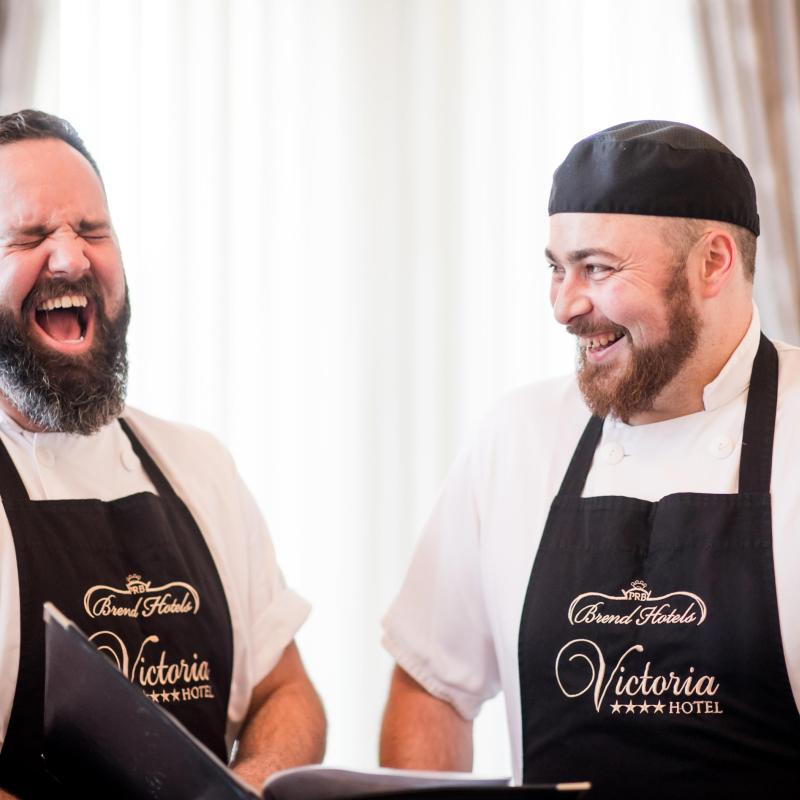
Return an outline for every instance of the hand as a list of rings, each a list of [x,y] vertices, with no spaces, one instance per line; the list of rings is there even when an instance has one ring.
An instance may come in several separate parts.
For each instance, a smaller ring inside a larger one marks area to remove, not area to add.
[[[265,779],[274,772],[291,767],[320,762],[324,756],[326,724],[321,703],[305,671],[296,645],[292,642],[286,649],[277,665],[256,687],[253,693],[248,714],[239,737],[239,745],[231,769],[246,783],[259,790]]]

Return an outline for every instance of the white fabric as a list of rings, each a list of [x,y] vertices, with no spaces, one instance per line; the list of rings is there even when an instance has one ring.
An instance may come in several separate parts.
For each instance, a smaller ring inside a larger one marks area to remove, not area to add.
[[[236,734],[247,711],[253,687],[273,668],[308,614],[309,605],[285,585],[264,520],[226,450],[212,436],[191,427],[166,422],[129,408],[124,416],[192,514],[206,540],[216,564],[228,602],[233,628],[233,673],[228,712],[228,745]],[[96,498],[107,501],[142,491],[156,492],[120,426],[115,422],[91,437],[52,433],[30,433],[0,412],[0,437],[10,454],[32,500]],[[5,736],[17,679],[20,638],[18,580],[13,540],[4,511],[0,515],[0,743]]]
[[[423,534],[402,589],[384,620],[384,644],[400,665],[433,694],[452,703],[465,718],[474,718],[483,701],[504,690],[515,780],[521,779],[521,718],[517,651],[519,622],[532,565],[549,509],[589,415],[572,376],[522,388],[505,399],[485,423],[475,441],[457,459]],[[664,422],[635,426],[607,419],[584,490],[584,496],[623,495],[653,501],[674,492],[736,493],[742,430],[750,372],[759,341],[759,318],[756,310],[748,333],[715,380],[704,389],[704,411]],[[773,545],[780,622],[787,665],[795,698],[800,706],[800,493],[797,489],[800,438],[800,349],[777,343],[780,362],[779,392],[772,474]]]

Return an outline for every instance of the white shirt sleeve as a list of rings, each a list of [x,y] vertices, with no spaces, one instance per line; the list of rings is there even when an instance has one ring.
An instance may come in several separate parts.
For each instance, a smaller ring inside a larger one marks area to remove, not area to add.
[[[427,523],[401,590],[384,620],[384,646],[403,669],[433,695],[448,702],[466,719],[474,718],[485,700],[495,695],[500,687],[493,639],[485,606],[480,561],[480,515],[474,489],[473,462],[469,451],[459,456],[452,468],[430,518]]]
[[[255,684],[266,676],[278,662],[285,648],[291,642],[308,615],[311,606],[288,586],[278,566],[274,549],[266,524],[254,498],[243,481],[238,479],[239,502],[248,539],[247,547],[249,578],[249,615],[250,623],[248,635],[251,654],[251,669]]]

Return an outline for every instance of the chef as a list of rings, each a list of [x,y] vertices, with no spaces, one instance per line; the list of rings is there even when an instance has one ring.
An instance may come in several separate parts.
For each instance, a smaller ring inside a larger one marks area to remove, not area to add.
[[[234,769],[255,787],[270,771],[322,759],[325,718],[292,639],[309,612],[307,604],[282,579],[264,521],[226,451],[207,433],[160,420],[124,405],[127,368],[125,341],[130,307],[120,254],[98,168],[74,129],[63,119],[28,110],[0,117],[0,567],[0,796],[47,797],[54,791],[41,761],[44,654],[42,604],[49,600],[77,623],[125,675],[226,762],[235,737],[239,743]],[[121,728],[136,721],[120,719]]]
[[[546,254],[554,315],[578,346],[578,374],[519,389],[504,399],[455,462],[422,537],[402,589],[385,618],[385,645],[397,661],[382,729],[381,758],[389,766],[470,770],[472,721],[485,700],[504,691],[515,780],[530,783],[590,780],[598,797],[753,797],[796,784],[800,778],[800,492],[797,487],[800,430],[800,349],[766,339],[752,298],[758,218],[754,186],[746,166],[718,140],[686,124],[641,120],[615,126],[578,142],[555,173],[549,205],[550,233]]]

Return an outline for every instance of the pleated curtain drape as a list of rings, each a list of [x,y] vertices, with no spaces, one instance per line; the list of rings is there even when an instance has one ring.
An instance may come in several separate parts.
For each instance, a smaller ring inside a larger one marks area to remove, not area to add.
[[[0,114],[8,113],[30,104],[36,92],[42,28],[47,0],[27,0],[23,2],[16,0],[0,0]]]
[[[701,50],[706,69],[701,79],[707,79],[722,138],[748,165],[756,182],[762,234],[759,239],[755,293],[762,315],[763,326],[768,334],[793,343],[800,341],[800,129],[800,4],[794,0],[696,0],[696,12],[702,39]]]

